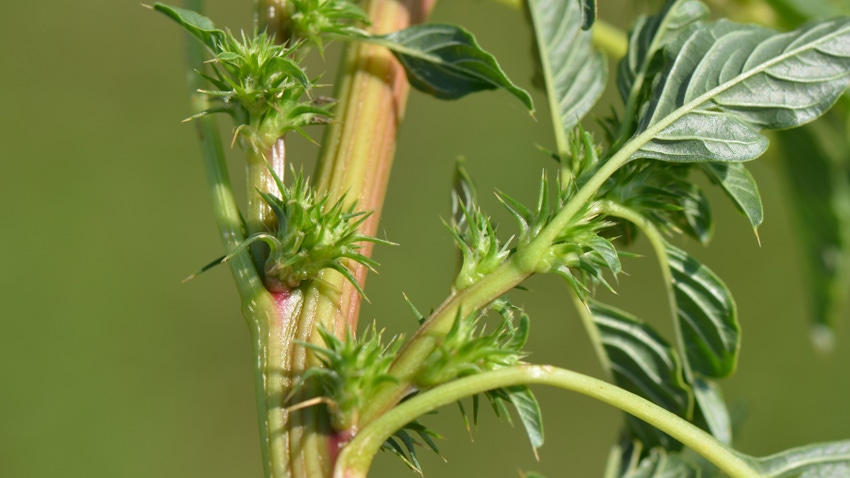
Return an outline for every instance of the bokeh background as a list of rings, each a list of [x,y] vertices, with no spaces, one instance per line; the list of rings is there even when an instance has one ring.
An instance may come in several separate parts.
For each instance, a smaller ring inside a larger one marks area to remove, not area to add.
[[[260,477],[261,471],[247,333],[229,274],[223,267],[184,285],[179,280],[222,253],[213,222],[192,126],[179,122],[188,115],[182,53],[183,35],[173,23],[130,0],[48,1],[2,3],[0,19],[0,221],[0,476],[9,478],[88,477]],[[744,453],[767,454],[810,442],[850,438],[850,318],[845,312],[834,353],[818,356],[809,343],[805,282],[779,165],[766,156],[752,165],[767,207],[760,248],[746,222],[716,190],[711,189],[718,225],[711,248],[683,243],[727,282],[737,300],[745,338],[738,373],[723,384],[726,396],[743,419],[736,444]],[[401,246],[376,248],[381,274],[369,278],[367,291],[373,303],[363,308],[361,324],[375,320],[390,332],[412,332],[416,324],[401,296],[405,291],[422,311],[438,305],[447,292],[454,264],[453,245],[439,218],[447,218],[449,185],[456,156],[464,155],[488,210],[501,222],[506,237],[514,227],[489,193],[497,188],[528,202],[535,196],[541,168],[553,166],[533,145],[553,145],[544,98],[536,92],[537,122],[505,93],[485,93],[447,104],[412,93],[382,220],[382,233]],[[569,392],[538,389],[548,437],[536,463],[523,433],[483,409],[479,426],[468,434],[453,406],[425,420],[447,438],[439,443],[448,464],[421,452],[427,476],[518,476],[517,470],[537,470],[551,477],[599,476],[622,419],[618,411]],[[561,281],[544,276],[530,281],[530,291],[513,296],[532,315],[531,362],[554,364],[599,376],[600,371]],[[443,0],[433,19],[465,24],[520,85],[531,88],[531,46],[523,15],[486,0]],[[616,303],[669,331],[660,276],[643,241],[634,249],[646,257],[626,261]],[[209,1],[209,17],[234,29],[249,25],[250,2]],[[602,17],[621,26],[645,6],[645,2],[601,1]],[[372,477],[413,476],[392,456],[379,455]],[[297,139],[297,155],[309,169],[316,148]],[[336,66],[333,52],[325,65],[315,64],[313,74]]]

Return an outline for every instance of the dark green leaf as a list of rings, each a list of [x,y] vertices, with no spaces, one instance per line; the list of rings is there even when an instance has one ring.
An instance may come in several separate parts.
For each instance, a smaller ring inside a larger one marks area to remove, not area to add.
[[[841,441],[828,443],[810,445],[785,451],[777,454],[762,458],[750,459],[758,465],[760,473],[767,478],[840,478],[850,476],[850,441]]]
[[[741,212],[747,217],[754,229],[758,228],[763,220],[763,208],[759,192],[755,181],[743,164],[737,163],[704,163],[700,165],[704,171],[712,180],[716,181]]]
[[[740,342],[740,327],[737,320],[736,308],[730,292],[723,283],[715,274],[684,251],[668,244],[666,248],[680,329],[687,359],[686,364],[693,371],[705,377],[722,378],[731,374],[736,367]]]
[[[225,33],[221,30],[215,28],[213,22],[208,18],[194,11],[176,7],[169,6],[161,3],[155,3],[153,9],[164,14],[179,24],[184,27],[184,29],[197,38],[212,51],[217,51],[219,46],[223,41],[225,37]]]
[[[503,389],[514,406],[527,434],[536,457],[537,451],[544,443],[544,437],[542,417],[539,405],[531,390],[526,386],[516,386]]]
[[[687,418],[691,416],[692,406],[692,397],[690,387],[684,382],[682,366],[675,350],[658,334],[646,324],[620,310],[592,301],[589,305],[617,385],[641,396],[678,415]],[[628,424],[634,435],[648,447],[659,445],[669,449],[681,448],[680,444],[667,435],[642,421],[627,414]]]
[[[817,122],[800,129],[780,133],[778,137],[787,179],[792,198],[790,202],[798,224],[796,228],[804,245],[808,279],[807,284],[817,329],[813,335],[817,345],[828,349],[831,345],[831,331],[841,314],[842,304],[850,287],[848,272],[850,264],[850,209],[850,167],[847,159],[850,155],[850,147],[842,132],[835,131],[830,123]]]
[[[690,183],[683,183],[677,186],[680,191],[678,195],[684,221],[681,225],[686,233],[697,240],[704,245],[708,245],[714,230],[714,223],[710,206],[708,199],[700,188],[694,184]]]
[[[558,141],[559,153],[565,154],[568,143],[567,138],[570,132],[596,102],[604,90],[607,76],[607,62],[604,56],[592,47],[592,32],[582,31],[583,17],[582,7],[577,0],[529,0],[528,5],[539,50],[543,76],[546,85],[548,98]]]
[[[410,84],[419,90],[441,99],[456,99],[477,91],[501,88],[506,90],[521,101],[530,111],[534,110],[532,99],[527,92],[512,83],[501,69],[493,56],[482,49],[477,43],[473,35],[461,27],[445,24],[420,24],[387,35],[371,37],[370,41],[389,48],[404,67]]]
[[[696,406],[698,412],[704,420],[709,432],[720,442],[727,445],[731,445],[732,439],[732,428],[728,410],[722,396],[720,388],[716,383],[699,378],[694,378],[693,388]]]
[[[623,101],[628,101],[630,97],[636,95],[643,86],[647,77],[652,59],[680,33],[696,22],[706,19],[708,15],[708,7],[698,0],[668,0],[657,16],[639,18],[630,33],[628,53],[620,62],[618,69],[617,85]]]
[[[791,128],[810,121],[824,113],[846,89],[850,79],[850,17],[808,24],[793,32],[782,34],[753,25],[741,25],[723,20],[716,23],[695,25],[678,36],[665,50],[667,66],[641,118],[638,129],[640,148],[632,156],[679,162],[710,161],[743,161],[756,158],[766,149],[768,140],[758,132],[762,129]]]
[[[583,15],[582,28],[584,30],[589,30],[593,25],[596,19],[597,13],[597,0],[582,0],[582,17]]]

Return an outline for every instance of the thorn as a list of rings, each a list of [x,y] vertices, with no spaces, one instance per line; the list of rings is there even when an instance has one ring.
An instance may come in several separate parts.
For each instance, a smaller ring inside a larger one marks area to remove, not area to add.
[[[323,403],[327,404],[329,407],[333,407],[333,401],[327,397],[322,396],[320,397],[316,397],[285,408],[284,407],[284,411],[288,413],[294,411]]]
[[[763,246],[762,245],[758,231],[757,227],[754,227],[753,230],[759,247]]]

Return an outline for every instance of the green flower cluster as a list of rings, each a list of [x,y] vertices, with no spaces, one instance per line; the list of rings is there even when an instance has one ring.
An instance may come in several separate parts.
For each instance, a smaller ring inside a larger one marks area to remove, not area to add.
[[[489,217],[484,214],[476,203],[476,193],[471,179],[459,161],[456,166],[452,199],[452,222],[447,226],[456,242],[461,254],[461,264],[453,286],[455,290],[461,290],[470,286],[486,275],[495,270],[510,254],[507,244],[501,246]]]
[[[364,242],[387,244],[393,243],[359,233],[358,228],[371,213],[355,211],[356,204],[344,207],[344,196],[331,204],[327,196],[320,197],[300,173],[295,175],[291,187],[286,187],[278,176],[272,172],[280,192],[280,197],[265,193],[260,193],[275,214],[278,222],[275,234],[267,233],[256,233],[244,241],[230,256],[259,240],[269,244],[270,252],[265,264],[265,278],[270,287],[280,286],[288,288],[297,287],[301,282],[315,278],[322,269],[330,268],[340,273],[355,286],[362,296],[363,291],[347,264],[349,260],[363,265],[374,271],[377,262],[358,252]]]
[[[363,37],[367,35],[357,24],[369,25],[369,18],[362,10],[349,0],[288,0],[286,4],[290,25],[290,36],[297,41],[303,39],[317,45],[321,52],[324,44],[323,38],[336,36],[347,37]]]
[[[496,301],[486,309],[465,316],[458,314],[451,329],[437,345],[415,378],[416,385],[421,388],[430,388],[460,377],[495,369],[519,364],[526,353],[522,350],[527,340],[530,323],[528,316],[520,309],[512,305],[505,300],[501,299]],[[481,321],[491,310],[497,313],[501,321],[498,327],[488,333]],[[519,319],[514,318],[518,312]]]
[[[200,91],[212,98],[214,106],[198,115],[203,115],[215,112],[224,112],[232,117],[236,126],[234,140],[239,139],[245,149],[261,152],[269,148],[278,138],[291,131],[296,131],[306,136],[302,128],[308,125],[328,123],[330,114],[326,100],[310,97],[314,84],[294,58],[295,48],[276,44],[273,38],[262,32],[249,38],[244,35],[238,40],[228,32],[221,42],[216,43],[215,59],[211,62],[213,75],[202,74],[216,89]]]
[[[377,389],[382,383],[394,380],[387,372],[402,342],[401,337],[395,336],[386,346],[382,342],[383,331],[377,331],[374,322],[372,327],[358,340],[349,329],[344,340],[340,340],[333,334],[319,327],[317,330],[326,347],[308,343],[302,344],[317,353],[324,367],[313,367],[305,372],[301,379],[302,385],[313,379],[318,384],[331,412],[331,424],[336,431],[356,431],[358,423],[358,414],[368,400],[373,397]]]

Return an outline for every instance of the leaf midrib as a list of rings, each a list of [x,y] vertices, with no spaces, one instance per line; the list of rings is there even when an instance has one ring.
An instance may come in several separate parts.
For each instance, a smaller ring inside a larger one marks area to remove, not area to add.
[[[649,127],[631,141],[637,141],[640,147],[635,148],[635,153],[645,144],[653,140],[655,136],[679,119],[697,110],[699,106],[705,103],[715,96],[739,84],[771,67],[797,55],[805,51],[810,50],[823,43],[842,34],[846,34],[847,26],[841,29],[821,37],[815,42],[809,43],[802,47],[789,51],[770,60],[749,71],[719,85],[678,108],[657,122],[651,123]],[[690,43],[700,31],[696,30],[686,43]],[[724,111],[725,114],[735,114],[730,112]],[[753,124],[748,121],[744,120],[748,124]]]

